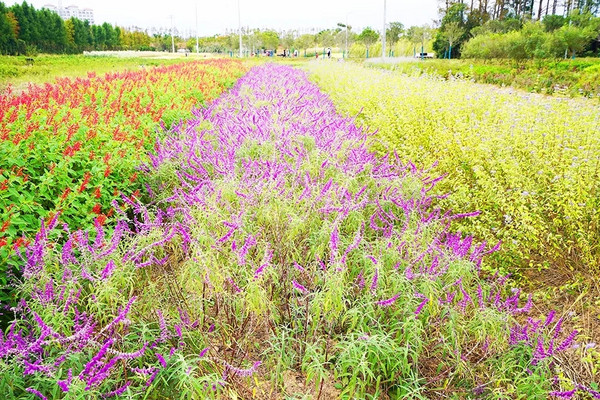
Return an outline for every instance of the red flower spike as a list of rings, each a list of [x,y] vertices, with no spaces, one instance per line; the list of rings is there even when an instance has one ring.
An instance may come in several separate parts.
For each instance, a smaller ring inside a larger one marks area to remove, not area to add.
[[[88,183],[89,183],[91,177],[91,173],[90,172],[86,172],[84,175],[84,179],[79,189],[79,193],[83,192],[86,188]]]
[[[107,217],[107,216],[103,214],[99,214],[98,217],[95,218],[95,222],[99,225],[102,226],[106,223]]]
[[[62,195],[61,196],[61,200],[63,200],[68,196],[71,191],[71,189],[67,187],[64,191]]]
[[[9,220],[5,221],[2,226],[1,228],[0,226],[0,232],[5,232],[11,224],[10,218]]]

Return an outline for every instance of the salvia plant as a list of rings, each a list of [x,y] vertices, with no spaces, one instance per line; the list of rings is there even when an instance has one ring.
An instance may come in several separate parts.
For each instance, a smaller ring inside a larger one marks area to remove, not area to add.
[[[433,194],[441,177],[390,154],[380,158],[368,149],[374,135],[356,126],[356,120],[339,115],[330,99],[308,80],[306,73],[287,66],[263,65],[252,68],[232,89],[159,137],[148,162],[139,168],[149,181],[146,205],[124,196],[113,204],[122,219],[110,235],[98,223],[92,231],[71,230],[54,219],[41,222],[41,229],[30,245],[19,253],[23,276],[16,284],[22,300],[6,312],[13,318],[0,343],[0,389],[9,398],[277,398],[301,394],[316,398],[522,398],[573,397],[577,392],[599,397],[591,382],[580,382],[566,378],[564,361],[583,352],[585,345],[576,350],[577,333],[565,327],[565,315],[537,315],[530,295],[509,286],[508,276],[481,272],[483,257],[499,249],[499,244],[476,243],[473,238],[450,230],[453,220],[478,217],[476,210],[458,214],[438,206],[445,196]],[[294,393],[288,377],[299,377],[303,393]]]
[[[240,62],[225,60],[209,60],[111,73],[101,76],[90,72],[86,78],[59,78],[56,83],[30,87],[19,94],[5,93],[0,96],[0,281],[5,284],[7,258],[15,247],[23,248],[35,235],[40,217],[48,221],[57,213],[72,227],[93,227],[94,221],[104,224],[114,215],[111,202],[122,194],[139,198],[144,190],[144,182],[136,168],[152,148],[157,124],[161,122],[168,126],[182,118],[191,116],[190,109],[211,100],[232,84],[247,69]],[[0,293],[0,299],[6,300],[8,293]]]

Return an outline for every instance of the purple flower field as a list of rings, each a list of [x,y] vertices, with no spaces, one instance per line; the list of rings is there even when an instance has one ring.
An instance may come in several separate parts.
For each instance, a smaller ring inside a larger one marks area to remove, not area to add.
[[[330,100],[300,69],[268,64],[252,68],[233,88],[205,108],[194,110],[195,117],[160,135],[149,163],[138,168],[149,178],[147,201],[136,203],[125,197],[134,212],[124,212],[113,233],[105,233],[99,224],[93,232],[72,231],[54,221],[44,227],[22,255],[23,275],[17,285],[22,298],[17,307],[7,310],[13,320],[0,340],[0,389],[9,399],[34,398],[244,398],[277,399],[300,394],[313,398],[573,398],[577,393],[600,398],[592,384],[567,379],[564,365],[580,357],[586,346],[577,346],[577,332],[564,328],[564,317],[556,314],[538,315],[531,295],[510,287],[508,277],[483,273],[480,267],[485,255],[501,250],[500,244],[475,243],[472,238],[450,230],[451,220],[477,217],[477,210],[440,210],[433,188],[442,179],[393,154],[380,158],[368,149],[375,137],[339,114]],[[283,377],[290,373],[301,378],[303,393],[291,392]]]

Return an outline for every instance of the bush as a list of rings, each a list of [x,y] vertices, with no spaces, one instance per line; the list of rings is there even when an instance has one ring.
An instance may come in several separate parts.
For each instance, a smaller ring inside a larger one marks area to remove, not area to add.
[[[564,56],[566,49],[572,57],[584,50],[589,43],[598,35],[598,30],[594,26],[580,27],[573,25],[564,25],[556,28],[553,23],[530,22],[523,25],[522,29],[510,31],[505,33],[486,33],[475,36],[463,45],[462,58],[496,59],[505,58],[516,60],[551,58]]]

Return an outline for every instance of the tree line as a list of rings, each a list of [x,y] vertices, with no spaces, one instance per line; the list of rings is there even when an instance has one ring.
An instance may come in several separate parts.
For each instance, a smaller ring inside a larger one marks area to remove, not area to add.
[[[389,22],[386,33],[389,55],[414,55],[427,49],[427,45],[432,40],[432,47],[438,57],[501,58],[524,59],[582,55],[600,56],[600,18],[596,16],[600,11],[600,0],[513,0],[442,0],[437,30],[427,26],[414,26],[407,29],[399,22]],[[17,55],[44,53],[77,53],[94,50],[171,50],[171,35],[167,32],[150,34],[146,31],[124,28],[105,23],[96,26],[73,17],[65,21],[55,12],[45,9],[37,10],[26,2],[8,7],[0,1],[0,54]],[[287,49],[297,49],[303,55],[314,55],[318,48],[336,47],[356,57],[381,55],[380,31],[367,27],[356,33],[350,25],[339,23],[334,27],[311,34],[294,31],[279,31],[242,28],[244,50],[248,55],[265,49],[273,50],[281,46]],[[199,38],[197,51],[216,53],[239,52],[238,31],[228,33]],[[175,36],[176,48],[196,51],[196,38],[185,39]]]
[[[26,2],[8,7],[0,1],[0,54],[7,55],[26,55],[40,52],[53,54],[76,53],[94,50],[144,50],[163,49],[170,45],[170,39],[164,34],[158,34],[151,36],[145,32],[137,30],[131,30],[106,23],[99,25],[94,25],[76,18],[64,20],[55,12],[43,8],[39,10]]]
[[[600,0],[491,0],[443,0],[440,10],[441,20],[434,39],[433,47],[439,58],[453,58],[457,57],[476,58],[508,58],[517,60],[538,58],[573,57],[577,55],[600,56],[600,19],[597,15],[600,11]]]
[[[171,51],[171,35],[167,32],[151,34],[145,31],[128,29],[106,23],[94,25],[76,18],[64,20],[55,12],[44,8],[38,10],[26,2],[8,7],[0,1],[0,55],[29,55],[39,53],[61,54],[97,50],[148,50]],[[359,33],[355,33],[350,26],[339,24],[335,28],[323,30],[314,34],[299,34],[295,31],[284,31],[264,30],[244,28],[242,32],[244,50],[248,53],[256,53],[262,50],[276,50],[280,45],[288,49],[298,49],[306,54],[306,49],[321,47],[335,47],[344,48],[345,44],[351,45],[356,42],[363,43],[368,48],[379,39],[379,33],[370,28],[366,28]],[[220,53],[235,52],[239,50],[238,31],[198,38],[198,51],[203,52]],[[174,41],[177,49],[196,50],[196,38],[183,38],[175,35]],[[391,43],[405,32],[401,23],[391,23],[388,35]]]
[[[338,23],[335,27],[321,30],[315,33],[306,33],[300,34],[294,30],[278,32],[271,30],[265,30],[242,28],[242,39],[244,50],[251,54],[264,49],[271,50],[281,47],[291,50],[298,50],[301,56],[308,55],[314,56],[316,52],[322,52],[327,48],[337,48],[341,52],[348,50],[351,55],[358,57],[365,57],[365,50],[369,51],[371,56],[380,55],[381,50],[380,39],[380,32],[370,27],[355,31],[352,26],[341,23]],[[405,42],[411,48],[411,52],[417,51],[429,41],[435,31],[429,26],[413,26],[407,29],[399,22],[392,22],[387,25],[386,34],[386,41],[391,50],[401,41]],[[219,36],[200,38],[200,51],[217,52],[237,52],[239,48],[239,32],[231,32]],[[192,51],[195,47],[195,39],[188,39],[187,46]]]

